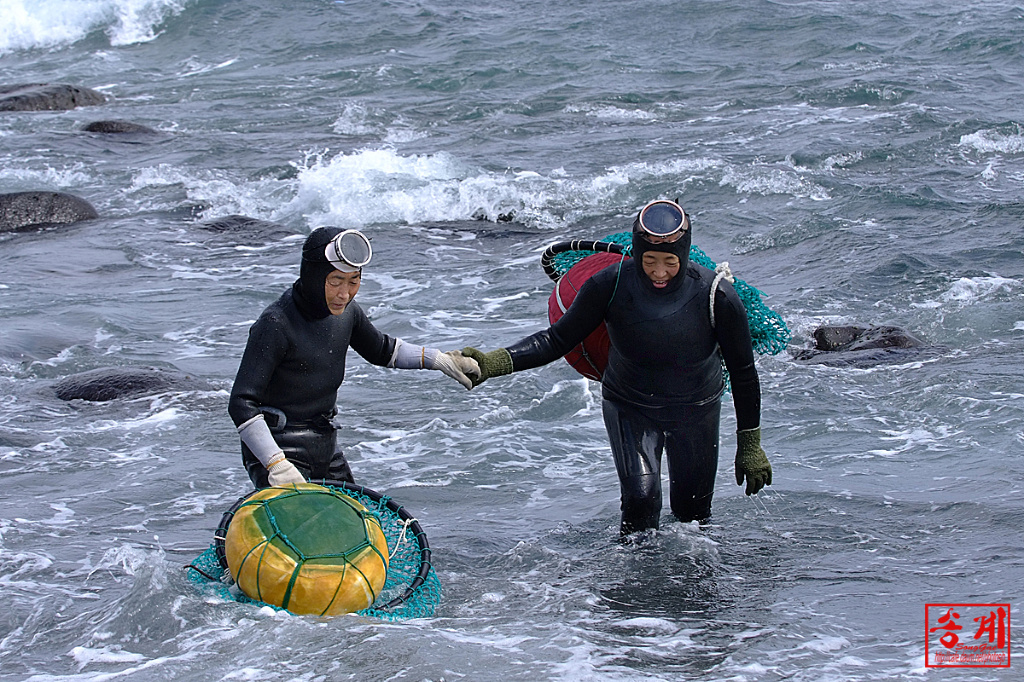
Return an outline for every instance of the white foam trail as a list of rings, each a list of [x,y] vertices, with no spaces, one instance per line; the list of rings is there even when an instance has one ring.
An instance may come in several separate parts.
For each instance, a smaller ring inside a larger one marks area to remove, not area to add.
[[[961,136],[959,145],[986,154],[996,153],[1003,154],[1012,154],[1024,152],[1024,131],[1019,129],[1011,135],[990,129],[983,129],[974,133]]]
[[[157,29],[162,22],[184,10],[190,0],[4,0],[3,20],[0,24],[0,54],[21,50],[73,44],[101,27],[106,33],[113,47],[151,41],[158,35]]]

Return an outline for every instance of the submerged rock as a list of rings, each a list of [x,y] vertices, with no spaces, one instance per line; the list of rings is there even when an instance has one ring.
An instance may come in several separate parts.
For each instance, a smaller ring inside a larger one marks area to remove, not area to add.
[[[182,373],[165,369],[112,367],[92,370],[72,375],[58,381],[54,387],[55,395],[62,400],[71,400],[106,401],[125,397],[158,393],[174,390],[207,390],[212,387],[206,382]]]
[[[32,227],[55,224],[66,224],[99,217],[98,213],[88,201],[74,195],[59,192],[39,191],[29,191],[4,194],[0,194],[0,232],[11,232]]]
[[[144,125],[122,120],[101,120],[92,122],[83,127],[84,131],[88,132],[110,134],[157,134],[156,130]]]
[[[93,89],[67,84],[17,84],[13,85],[0,85],[0,111],[27,111],[68,110],[83,106],[99,105],[106,102],[106,97],[101,93]]]
[[[834,366],[868,367],[880,364],[891,364],[911,361],[920,356],[934,355],[946,351],[944,347],[928,345],[922,340],[899,327],[891,326],[824,325],[814,330],[815,348],[797,351],[792,355],[796,361]]]
[[[295,231],[281,224],[243,215],[233,214],[197,223],[198,228],[214,233],[225,239],[233,239],[241,241],[276,239],[294,235]]]

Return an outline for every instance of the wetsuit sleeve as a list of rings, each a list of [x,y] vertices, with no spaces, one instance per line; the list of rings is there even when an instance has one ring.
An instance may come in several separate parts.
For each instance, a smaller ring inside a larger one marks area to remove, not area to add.
[[[351,303],[355,317],[350,340],[350,347],[356,351],[359,355],[372,364],[380,366],[387,366],[395,352],[396,339],[385,334],[376,329],[363,310],[357,304]]]
[[[614,288],[614,280],[597,274],[586,281],[564,315],[556,322],[546,329],[523,339],[507,348],[513,363],[513,372],[534,368],[551,362],[563,356],[579,344],[603,322]]]
[[[759,427],[760,421],[761,397],[759,379],[754,360],[754,354],[746,311],[742,303],[731,284],[723,281],[715,297],[715,332],[730,377],[738,430],[745,430]]]
[[[271,317],[260,317],[250,329],[248,339],[230,395],[228,412],[237,427],[259,414],[259,408],[264,402],[267,387],[276,368],[284,358],[289,348],[289,341],[281,326]]]

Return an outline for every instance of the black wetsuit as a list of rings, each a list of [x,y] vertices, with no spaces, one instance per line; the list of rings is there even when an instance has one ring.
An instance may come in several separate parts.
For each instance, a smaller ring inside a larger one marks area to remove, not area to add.
[[[604,320],[612,343],[603,377],[603,413],[620,481],[623,534],[658,526],[661,507],[661,453],[665,452],[669,468],[671,509],[681,521],[709,519],[718,457],[720,402],[724,387],[720,356],[729,370],[739,430],[759,427],[760,390],[745,309],[731,284],[721,280],[715,296],[715,328],[711,326],[709,311],[711,287],[715,272],[683,260],[681,271],[664,291],[655,289],[637,260],[630,258],[596,273],[583,286],[564,316],[550,327],[507,348],[512,358],[514,371],[540,366],[561,357],[581,342]],[[679,246],[688,254],[689,241]],[[647,250],[670,250],[648,246]]]
[[[331,315],[326,307],[323,282],[330,267],[313,260],[303,263],[302,275],[293,287],[267,308],[252,326],[229,400],[229,414],[237,427],[263,411],[274,438],[287,457],[307,479],[328,479],[352,481],[352,474],[344,455],[336,446],[336,432],[331,420],[336,411],[337,391],[344,378],[347,351],[350,346],[370,363],[385,366],[394,354],[396,340],[376,329],[356,302],[352,300],[341,315]],[[267,471],[250,450],[242,443],[243,462],[256,488],[267,487]],[[313,235],[318,238],[308,251],[322,254],[325,237],[318,232]],[[286,423],[280,426],[275,411],[284,412]]]

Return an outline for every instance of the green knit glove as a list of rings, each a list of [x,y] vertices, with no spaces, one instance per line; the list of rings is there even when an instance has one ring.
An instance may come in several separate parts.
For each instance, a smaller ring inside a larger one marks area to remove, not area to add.
[[[476,360],[480,368],[480,375],[478,379],[470,377],[474,388],[490,377],[507,375],[513,373],[513,365],[511,356],[506,349],[502,348],[486,353],[472,347],[466,347],[461,351],[462,355]]]
[[[737,452],[735,462],[735,472],[737,485],[741,485],[746,477],[746,495],[754,495],[766,485],[771,485],[772,479],[772,471],[770,463],[760,443],[760,427],[753,429],[737,431]]]

